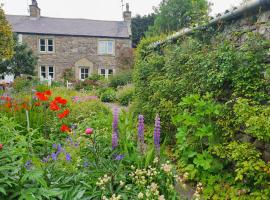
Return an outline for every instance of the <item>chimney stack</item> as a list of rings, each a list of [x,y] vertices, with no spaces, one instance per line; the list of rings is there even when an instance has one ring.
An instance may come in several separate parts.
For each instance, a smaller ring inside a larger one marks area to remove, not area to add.
[[[129,9],[129,5],[130,4],[126,3],[126,11],[123,12],[123,15],[124,21],[131,22],[131,11]]]
[[[132,15],[130,10],[129,9],[129,5],[130,4],[126,3],[126,11],[123,12],[123,15],[124,21],[128,23],[128,28],[129,34],[131,37],[131,21]]]
[[[32,4],[29,6],[30,12],[30,17],[35,18],[39,18],[40,16],[40,7],[39,9],[38,4],[36,0],[32,0]]]

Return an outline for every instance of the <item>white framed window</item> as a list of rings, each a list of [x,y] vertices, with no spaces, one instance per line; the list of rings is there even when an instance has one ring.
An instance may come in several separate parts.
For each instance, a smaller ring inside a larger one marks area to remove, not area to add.
[[[80,79],[83,80],[84,80],[88,78],[90,73],[89,68],[85,67],[80,67]]]
[[[54,51],[54,39],[50,38],[40,38],[39,41],[39,51],[42,53],[53,53]]]
[[[105,77],[106,78],[108,78],[114,74],[114,69],[112,69],[100,68],[99,70],[99,74]]]
[[[99,40],[98,43],[98,53],[101,54],[106,54],[113,55],[115,51],[114,52],[115,44],[114,40]]]
[[[41,65],[40,68],[40,78],[43,79],[48,79],[50,76],[52,80],[53,79],[55,78],[55,70],[54,66],[50,65],[46,66],[47,65]]]

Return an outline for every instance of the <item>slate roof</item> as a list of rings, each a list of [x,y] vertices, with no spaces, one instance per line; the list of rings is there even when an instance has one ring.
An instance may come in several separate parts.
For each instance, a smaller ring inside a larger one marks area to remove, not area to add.
[[[83,36],[101,37],[120,38],[129,38],[128,23],[123,21],[106,21],[83,19],[56,18],[45,17],[41,17],[37,19],[30,18],[29,16],[13,15],[7,15],[7,19],[11,25],[14,32],[21,33],[39,34],[58,35]]]

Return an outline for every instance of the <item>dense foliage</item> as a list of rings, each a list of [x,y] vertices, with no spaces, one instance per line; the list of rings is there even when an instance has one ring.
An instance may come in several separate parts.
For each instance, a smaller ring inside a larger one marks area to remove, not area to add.
[[[177,31],[182,28],[189,27],[189,25],[196,24],[203,21],[207,20],[208,8],[208,4],[206,0],[163,0],[158,7],[155,12],[156,16],[154,21],[154,25],[150,27],[147,33],[148,36],[158,35],[162,33],[169,33],[175,31]]]
[[[14,77],[21,75],[21,74],[34,75],[35,65],[36,67],[37,62],[37,58],[33,53],[33,52],[26,44],[22,44],[18,43],[16,34],[15,36],[14,34],[14,43],[15,41],[14,50],[14,54],[12,58],[0,62],[0,73],[8,73],[13,74],[16,76]]]
[[[270,179],[269,152],[270,126],[269,103],[270,81],[269,77],[270,67],[268,60],[270,41],[255,33],[233,33],[230,38],[221,35],[215,36],[211,35],[211,40],[207,40],[207,32],[203,37],[191,36],[180,39],[177,43],[151,49],[149,45],[153,39],[146,39],[140,44],[137,51],[134,77],[136,97],[135,105],[137,112],[142,113],[149,118],[154,117],[155,113],[160,113],[162,124],[168,134],[176,135],[174,154],[178,161],[179,170],[189,173],[189,179],[202,182],[204,186],[203,193],[205,199],[269,199],[270,195],[269,183]]]
[[[136,47],[139,43],[141,39],[145,36],[146,31],[148,31],[149,27],[153,25],[154,24],[155,14],[148,14],[150,15],[139,16],[141,15],[136,15],[136,16],[132,18],[131,24],[132,36],[132,43],[133,47]]]
[[[14,44],[12,31],[10,25],[9,25],[4,12],[0,4],[0,60],[4,59],[8,59],[12,57],[13,53],[13,46]]]

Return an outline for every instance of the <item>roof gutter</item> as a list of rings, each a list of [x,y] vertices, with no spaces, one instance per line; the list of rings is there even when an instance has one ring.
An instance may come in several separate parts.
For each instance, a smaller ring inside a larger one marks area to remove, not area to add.
[[[234,7],[232,11],[227,11],[222,15],[220,15],[210,21],[207,25],[203,26],[198,26],[194,28],[185,28],[179,31],[174,34],[169,36],[164,40],[155,42],[150,45],[150,48],[155,48],[167,42],[169,42],[177,39],[185,35],[187,35],[197,30],[201,30],[206,28],[206,27],[215,25],[221,22],[222,21],[227,21],[235,19],[240,17],[246,13],[247,12],[254,12],[261,8],[263,9],[267,7],[270,7],[270,0],[253,0],[242,6],[238,8]]]

